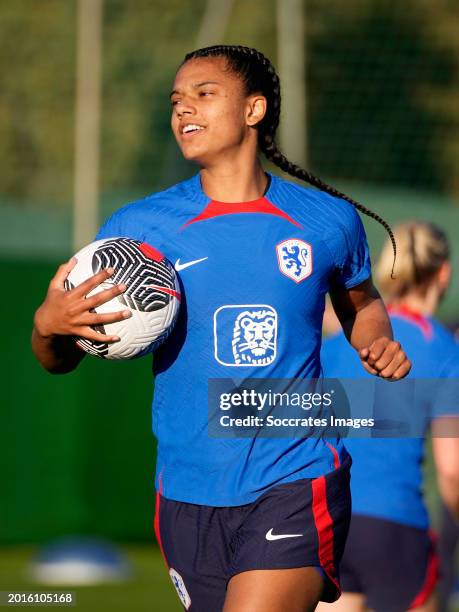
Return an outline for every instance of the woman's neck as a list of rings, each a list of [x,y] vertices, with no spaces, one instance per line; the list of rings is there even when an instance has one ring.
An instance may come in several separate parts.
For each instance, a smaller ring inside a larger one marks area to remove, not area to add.
[[[243,202],[255,200],[263,196],[268,182],[268,178],[265,173],[258,158],[255,158],[252,165],[237,163],[227,163],[201,169],[200,173],[202,188],[206,195],[213,200],[230,203],[239,202]]]
[[[396,309],[398,307],[404,307],[410,310],[425,316],[433,316],[437,309],[439,301],[438,292],[431,286],[423,296],[416,293],[409,293],[397,300],[391,300],[391,306]]]

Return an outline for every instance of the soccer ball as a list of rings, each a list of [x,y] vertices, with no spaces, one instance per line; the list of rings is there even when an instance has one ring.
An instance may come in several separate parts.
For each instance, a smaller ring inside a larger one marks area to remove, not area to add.
[[[110,335],[117,335],[121,340],[113,343],[97,342],[79,337],[75,338],[78,346],[88,353],[105,359],[120,360],[142,356],[155,350],[169,336],[178,315],[181,297],[178,279],[172,264],[159,252],[149,245],[129,238],[120,237],[98,240],[81,249],[75,256],[77,263],[68,276],[65,285],[66,290],[72,289],[103,269],[110,267],[114,269],[113,275],[89,293],[87,298],[116,284],[124,283],[127,287],[126,291],[95,309],[96,313],[106,313],[129,309],[133,316],[118,322],[94,326],[95,330]]]

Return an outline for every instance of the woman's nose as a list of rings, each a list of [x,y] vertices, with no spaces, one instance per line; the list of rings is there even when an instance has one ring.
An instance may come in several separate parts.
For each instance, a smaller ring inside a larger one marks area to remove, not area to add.
[[[183,100],[180,104],[175,107],[176,112],[179,118],[183,116],[184,115],[192,115],[196,113],[196,109],[195,108],[191,103],[184,101]]]

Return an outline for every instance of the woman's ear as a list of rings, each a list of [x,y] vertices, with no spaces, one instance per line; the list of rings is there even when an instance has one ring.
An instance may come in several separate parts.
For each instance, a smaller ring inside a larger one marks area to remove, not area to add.
[[[441,265],[437,273],[437,277],[440,288],[444,293],[449,285],[451,277],[452,270],[451,269],[451,263],[448,261],[444,261]]]
[[[267,107],[267,101],[265,97],[260,95],[249,96],[248,101],[246,115],[246,121],[248,126],[254,126],[260,122],[264,117],[266,113]]]

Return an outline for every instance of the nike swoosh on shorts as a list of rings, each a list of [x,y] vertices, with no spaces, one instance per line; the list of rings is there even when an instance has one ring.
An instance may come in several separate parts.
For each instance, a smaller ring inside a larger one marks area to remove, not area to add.
[[[273,541],[281,539],[296,537],[301,537],[304,535],[302,534],[283,534],[275,535],[272,533],[273,529],[271,528],[266,534],[265,538],[269,541]]]

